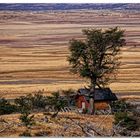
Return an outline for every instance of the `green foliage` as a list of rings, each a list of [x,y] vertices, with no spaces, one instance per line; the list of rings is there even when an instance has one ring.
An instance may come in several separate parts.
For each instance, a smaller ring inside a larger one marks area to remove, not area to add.
[[[47,97],[42,95],[43,94],[42,91],[38,91],[38,93],[37,93],[33,96],[32,94],[31,99],[33,107],[34,108],[45,108],[45,106],[46,106],[48,102],[47,101]]]
[[[117,124],[121,121],[128,117],[128,114],[125,112],[116,112],[115,115],[115,119],[114,117],[115,121],[115,124]]]
[[[53,92],[51,97],[50,95],[48,98],[48,103],[50,107],[54,108],[54,112],[55,111],[53,115],[50,116],[53,118],[55,118],[58,114],[61,109],[62,108],[63,108],[68,105],[67,101],[61,96],[60,95],[59,91],[55,92]]]
[[[21,112],[30,111],[33,109],[37,109],[42,108],[44,109],[48,102],[47,101],[47,97],[42,95],[42,92],[41,91],[37,91],[39,92],[34,95],[29,94],[26,96],[22,96],[16,99],[15,100],[15,104],[20,108]]]
[[[134,130],[135,131],[138,127],[137,121],[131,117],[126,117],[124,120],[124,121],[121,125],[127,128],[127,130]]]
[[[53,92],[51,98],[50,96],[49,101],[50,105],[54,106],[54,109],[58,111],[60,111],[60,109],[65,107],[67,104],[67,102],[62,98],[61,97],[58,91],[57,92]]]
[[[22,96],[20,97],[15,99],[15,103],[18,107],[20,112],[22,113],[23,112],[28,112],[32,110],[33,109],[33,105],[31,99],[31,94],[30,94],[26,96]]]
[[[54,92],[52,94],[52,98],[54,101],[59,99],[60,95],[59,91]]]
[[[22,114],[21,114],[20,118],[19,118],[23,124],[27,127],[29,127],[35,124],[34,117],[34,115],[29,115],[31,114],[26,112]]]
[[[10,102],[4,98],[1,98],[0,101],[0,115],[9,114],[16,112],[17,112],[17,107],[14,105],[10,104]]]
[[[134,130],[134,131],[139,127],[137,123],[137,120],[132,117],[134,116],[129,116],[128,113],[124,112],[116,112],[115,115],[115,119],[114,117],[115,121],[115,124],[121,123],[120,124],[121,127],[125,127],[127,131],[128,130]]]
[[[133,105],[130,104],[125,102],[126,101],[120,100],[118,101],[117,101],[113,103],[111,104],[113,105],[111,105],[114,110],[115,114],[114,115],[114,121],[115,119],[114,123],[115,125],[119,125],[120,127],[125,128],[125,131],[122,131],[122,134],[120,133],[122,135],[126,135],[128,132],[126,131],[134,131],[138,129],[139,127],[139,123],[138,119],[139,120],[137,116],[134,115],[134,111],[133,110],[135,109]],[[124,130],[123,128],[122,130]]]
[[[79,73],[81,77],[85,77],[91,80],[91,85],[92,87],[99,86],[104,86],[110,82],[111,78],[115,78],[116,71],[120,63],[117,56],[120,52],[120,48],[125,44],[125,40],[123,39],[124,35],[124,31],[120,30],[116,27],[117,28],[113,28],[103,31],[105,30],[91,29],[83,30],[83,35],[85,36],[85,40],[78,40],[74,39],[70,41],[70,45],[69,49],[71,53],[69,57],[68,56],[68,60],[71,66],[71,71],[76,74]]]
[[[65,107],[66,103],[64,100],[57,100],[55,104],[54,103],[54,108],[59,111],[60,111],[60,109]]]
[[[111,103],[111,107],[113,112],[119,112],[117,111],[121,112],[119,111],[123,112],[128,110],[132,108],[133,107],[129,105],[131,104],[124,102],[126,101],[120,100],[116,101]]]
[[[75,96],[71,97],[73,96],[70,96],[75,94],[76,96],[76,92],[72,89],[67,89],[69,90],[62,90],[62,94],[66,97],[66,99],[68,106],[75,105],[76,101],[75,100]]]
[[[33,95],[30,94],[26,96],[22,96],[16,99],[15,98],[15,103],[19,109],[20,112],[24,114],[24,113],[28,113],[32,111],[34,109],[38,109],[42,108],[45,109],[46,105],[53,107],[56,111],[61,111],[59,110],[67,105],[67,101],[62,97],[59,95],[59,91],[52,93],[52,96],[44,96],[43,97],[42,92],[39,91],[37,94]]]

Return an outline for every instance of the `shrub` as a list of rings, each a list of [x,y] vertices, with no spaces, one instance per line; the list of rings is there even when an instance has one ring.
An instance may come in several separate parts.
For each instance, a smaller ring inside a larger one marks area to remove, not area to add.
[[[16,99],[15,100],[15,104],[19,106],[17,107],[19,107],[21,111],[25,112],[25,110],[31,111],[32,109],[36,109],[43,108],[43,110],[46,106],[48,102],[47,101],[47,97],[42,95],[42,91],[37,91],[39,92],[34,95],[29,94],[26,96],[22,96]]]
[[[126,111],[130,109],[131,109],[131,108],[130,104],[125,102],[126,101],[120,100],[116,101],[111,103],[112,112],[119,112],[117,111],[121,112]]]
[[[16,112],[17,112],[17,107],[14,105],[10,104],[10,102],[4,98],[1,98],[0,101],[0,115],[9,114]]]
[[[137,120],[134,119],[133,116],[129,116],[128,113],[124,112],[119,112],[115,113],[115,124],[117,125],[119,122],[121,127],[125,127],[127,131],[128,130],[134,130],[135,131],[138,127]]]
[[[31,99],[33,105],[33,108],[45,108],[47,104],[47,97],[42,95],[42,91],[38,91],[38,93],[36,93],[33,97],[32,95]]]
[[[123,121],[122,126],[126,127],[128,129],[126,130],[131,130],[135,131],[138,127],[137,122],[136,120],[130,117],[126,117],[124,120],[124,123]]]
[[[115,121],[115,124],[119,124],[118,123],[126,118],[127,118],[127,113],[125,112],[116,112],[115,115],[115,119],[114,117]]]
[[[115,130],[116,128],[115,132],[122,136],[132,136],[134,135],[130,133],[132,132],[139,131],[139,118],[136,114],[135,116],[136,112],[134,111],[136,111],[134,106],[123,101],[118,101],[113,104],[114,105],[113,108],[114,106],[113,110],[115,108],[117,112],[113,111],[115,112],[114,115],[114,120],[115,120],[114,124],[116,125]]]
[[[15,103],[18,107],[20,112],[27,112],[31,111],[33,107],[32,102],[30,98],[31,98],[31,94],[30,94],[26,96],[22,96],[16,99],[15,98]]]
[[[31,114],[26,112],[22,114],[21,114],[20,118],[19,118],[23,124],[27,127],[29,127],[35,124],[34,117],[34,115],[28,116]]]
[[[51,105],[55,107],[53,108],[58,111],[62,108],[64,108],[67,104],[67,100],[66,102],[64,98],[60,96],[59,92],[53,92],[52,95],[53,96],[49,98],[50,102]]]
[[[69,90],[62,90],[62,94],[66,97],[66,99],[68,106],[75,105],[76,104],[75,100],[75,96],[70,96],[75,94],[76,96],[76,92],[72,89],[67,89]]]
[[[22,109],[21,113],[22,113],[20,117],[19,118],[20,120],[26,128],[26,131],[25,131],[21,134],[19,136],[29,137],[33,136],[31,134],[30,127],[35,124],[34,115],[30,115],[30,110],[27,110],[27,108],[31,105],[27,104],[27,106],[24,104],[22,104],[26,106],[22,107]],[[24,100],[19,100],[17,100],[22,102],[20,103],[25,103]]]
[[[56,117],[58,113],[61,109],[61,108],[65,108],[63,107],[67,106],[67,102],[64,98],[60,96],[59,91],[55,92],[54,92],[51,94],[53,95],[48,97],[48,101],[49,107],[50,105],[53,109],[54,107],[55,112],[52,116],[52,117]]]

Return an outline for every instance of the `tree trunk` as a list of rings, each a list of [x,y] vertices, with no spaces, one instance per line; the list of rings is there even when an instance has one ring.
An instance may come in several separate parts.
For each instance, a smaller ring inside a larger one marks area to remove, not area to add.
[[[90,112],[89,110],[90,114],[95,114],[95,104],[94,100],[95,96],[94,91],[95,93],[96,80],[96,78],[91,78],[91,87],[90,92],[93,94],[92,97],[89,98],[93,98],[90,100]],[[91,94],[89,95],[91,96]]]
[[[91,115],[95,114],[95,108],[94,105],[95,107],[94,103],[94,99],[91,97],[90,96],[89,103],[89,112]]]
[[[91,78],[91,88],[90,90],[93,94],[94,93],[96,84],[96,78]]]

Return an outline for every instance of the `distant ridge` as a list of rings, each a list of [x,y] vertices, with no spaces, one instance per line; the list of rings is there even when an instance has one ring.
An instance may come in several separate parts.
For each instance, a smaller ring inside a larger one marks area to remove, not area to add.
[[[78,10],[83,9],[87,10],[85,9],[98,10],[135,10],[140,11],[140,3],[134,3],[136,4],[131,3],[127,3],[123,4],[122,3],[114,4],[96,4],[90,3],[78,4],[68,3],[70,4],[63,3],[59,4],[55,3],[57,4],[52,3],[54,4],[40,3],[41,4],[37,3],[25,3],[21,4],[17,3],[13,4],[14,3],[10,4],[0,3],[0,9],[1,11],[5,10],[12,11],[40,11],[57,10]]]

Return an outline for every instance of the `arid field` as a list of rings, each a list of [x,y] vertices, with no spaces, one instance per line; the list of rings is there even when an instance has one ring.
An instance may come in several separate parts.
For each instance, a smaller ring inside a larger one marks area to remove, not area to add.
[[[68,45],[69,47],[69,40],[73,38],[83,38],[82,33],[82,29],[89,28],[109,28],[117,26],[125,30],[125,37],[127,42],[126,46],[122,50],[121,57],[120,61],[122,62],[118,73],[117,79],[110,84],[111,89],[118,95],[133,97],[140,97],[140,12],[130,11],[121,12],[119,11],[87,11],[63,11],[51,12],[15,12],[1,11],[0,14],[0,96],[8,98],[13,98],[40,90],[44,90],[44,94],[48,95],[50,92],[62,89],[70,89],[68,88],[77,89],[83,87],[89,84],[87,79],[79,78],[79,75],[74,75],[68,71],[70,67],[67,61],[67,57],[69,54]]]
[[[107,133],[106,134],[110,132],[112,129],[113,116],[111,115],[110,115],[107,117],[103,115],[97,116],[99,115],[94,115],[94,116],[82,114],[71,113],[67,112],[69,113],[64,112],[66,113],[59,113],[58,117],[53,119],[50,119],[47,123],[43,121],[44,116],[43,115],[42,113],[36,113],[35,116],[36,125],[32,127],[31,131],[33,135],[38,132],[46,132],[49,134],[46,136],[51,137],[56,137],[60,136],[69,137],[83,137],[84,135],[81,129],[77,126],[76,125],[72,126],[72,122],[71,120],[67,120],[66,117],[68,117],[74,121],[75,121],[79,120],[82,125],[87,124],[97,125],[96,126],[101,128],[99,129],[105,129],[103,130]],[[10,128],[5,130],[5,131],[0,133],[0,137],[16,137],[18,136],[26,130],[25,126],[19,124],[21,124],[21,123],[18,118],[19,118],[20,115],[18,114],[14,114],[10,115],[4,115],[0,118],[3,119],[3,118],[11,124],[14,124]],[[65,125],[68,126],[66,125],[70,126],[67,130],[63,130]],[[4,128],[1,123],[0,128],[0,129],[4,129]],[[104,120],[102,123],[101,120]],[[99,131],[98,129],[97,131]],[[109,125],[106,125],[107,124]]]

